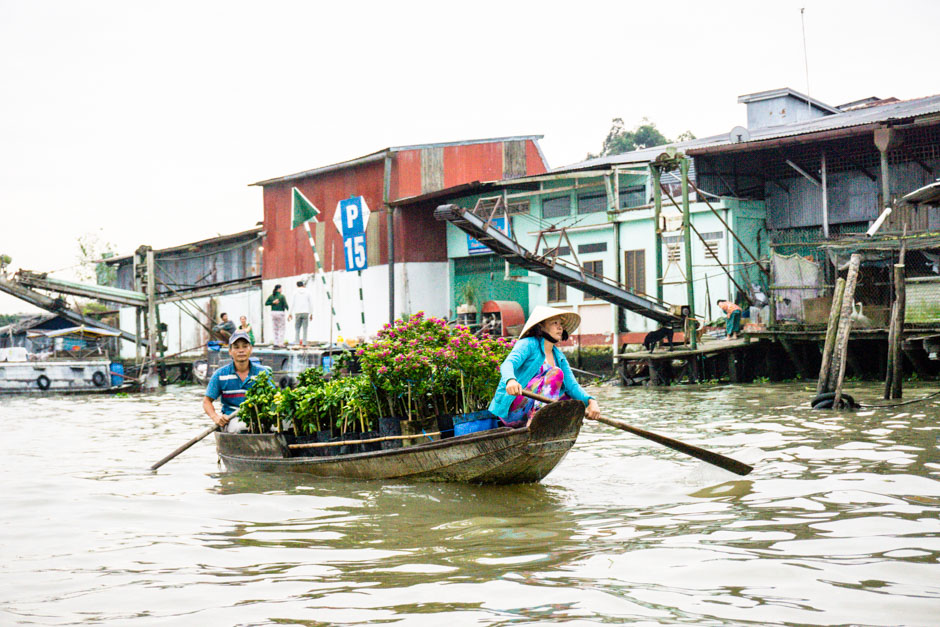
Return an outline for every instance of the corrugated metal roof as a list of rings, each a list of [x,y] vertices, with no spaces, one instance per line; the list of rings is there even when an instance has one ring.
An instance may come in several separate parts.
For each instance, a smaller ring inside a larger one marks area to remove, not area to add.
[[[674,147],[681,153],[695,147],[709,145],[719,141],[722,137],[727,138],[727,134],[722,136],[713,136],[641,149],[625,153],[591,159],[549,170],[553,174],[585,169],[602,168],[615,165],[643,164],[653,161],[669,147]]]
[[[337,170],[361,165],[384,159],[386,154],[414,150],[420,150],[428,148],[438,148],[500,142],[532,140],[536,142],[544,137],[543,135],[521,135],[515,136],[453,141],[448,142],[389,147],[357,158],[320,167],[314,169],[252,183],[248,186],[260,186],[281,183],[326,173]]]
[[[707,154],[710,148],[719,148],[731,145],[751,148],[758,147],[759,142],[774,139],[793,137],[825,131],[906,119],[940,113],[940,94],[919,99],[897,102],[838,113],[820,118],[788,125],[752,130],[749,140],[745,142],[732,142],[729,133],[642,149],[626,153],[592,159],[552,169],[550,173],[556,173],[615,165],[651,162],[670,146],[691,155]]]
[[[198,241],[162,249],[154,250],[155,257],[164,254],[189,250],[195,247],[198,248],[211,244],[218,244],[230,241],[260,236],[263,231],[263,227],[259,226],[251,229],[228,235],[222,235]],[[134,254],[117,257],[112,257],[101,259],[96,261],[110,265],[116,263],[125,262],[132,259]]]
[[[940,204],[940,181],[939,181],[920,188],[902,197],[902,201],[911,204],[925,204],[929,205]]]
[[[729,135],[719,136],[718,141],[703,144],[689,150],[690,155],[708,154],[713,148],[717,152],[723,148],[732,145],[739,149],[760,148],[760,143],[768,140],[788,138],[841,129],[846,129],[894,121],[899,121],[936,114],[940,114],[940,94],[913,100],[897,102],[848,111],[794,124],[753,130],[749,139],[743,142],[732,142]]]
[[[839,114],[840,110],[790,88],[780,88],[778,89],[757,92],[743,95],[738,97],[738,102],[744,104],[788,96],[811,104],[821,110]]]

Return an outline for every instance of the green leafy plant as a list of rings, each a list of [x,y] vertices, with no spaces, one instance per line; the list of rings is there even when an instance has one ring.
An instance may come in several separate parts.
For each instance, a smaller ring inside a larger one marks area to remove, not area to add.
[[[375,342],[356,351],[363,371],[373,385],[379,411],[400,417],[425,418],[440,414],[478,411],[486,407],[499,381],[499,365],[511,350],[512,341],[504,338],[476,337],[467,328],[460,325],[450,326],[444,321],[419,312],[410,317],[397,320],[380,331]]]
[[[274,427],[280,430],[281,422],[278,418],[276,403],[276,397],[280,392],[273,383],[269,371],[265,371],[255,377],[253,383],[248,389],[244,400],[239,407],[239,413],[242,420],[249,425],[249,431],[253,433],[268,433]]]

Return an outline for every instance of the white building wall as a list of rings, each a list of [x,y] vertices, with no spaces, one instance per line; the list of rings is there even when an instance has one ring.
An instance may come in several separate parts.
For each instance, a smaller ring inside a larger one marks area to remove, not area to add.
[[[211,328],[204,313],[208,310],[210,298],[204,297],[195,300],[172,303],[165,303],[158,306],[160,321],[168,326],[163,340],[167,347],[165,355],[188,354],[195,356],[202,353],[208,338],[208,332],[183,309],[192,313]],[[216,297],[218,314],[228,313],[230,319],[238,325],[240,316],[245,315],[252,326],[257,340],[260,336],[262,320],[261,315],[261,288],[252,288],[244,291],[223,294]],[[135,308],[125,307],[119,311],[120,328],[131,333],[135,333]],[[121,358],[130,359],[135,358],[136,350],[134,343],[123,341],[121,345]]]
[[[356,272],[337,271],[318,275],[307,274],[263,281],[262,304],[273,291],[275,285],[280,284],[289,304],[293,301],[297,280],[309,280],[307,287],[313,297],[314,313],[308,327],[307,340],[326,342],[340,334],[345,338],[372,337],[388,320],[388,265],[368,268],[362,272],[362,302],[359,293],[359,278]],[[448,315],[449,275],[447,262],[427,262],[423,263],[399,263],[395,265],[396,286],[395,317],[423,310],[428,315],[443,317]],[[273,339],[270,307],[264,307],[263,313],[264,337],[260,339],[256,326],[256,336],[262,343],[271,343]],[[296,341],[294,320],[287,322],[286,340],[292,343]],[[362,325],[361,315],[364,308],[365,314],[365,330]],[[331,302],[336,317],[332,319]],[[332,301],[326,296],[329,290]]]

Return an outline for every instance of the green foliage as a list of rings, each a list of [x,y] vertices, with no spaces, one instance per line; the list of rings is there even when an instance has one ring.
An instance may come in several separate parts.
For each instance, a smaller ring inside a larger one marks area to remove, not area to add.
[[[422,311],[406,319],[399,319],[392,325],[386,324],[372,344],[357,350],[363,372],[371,381],[382,412],[409,418],[427,418],[438,414],[479,411],[487,406],[500,379],[499,366],[511,350],[512,340],[487,336],[477,338],[465,327],[458,325],[451,327],[438,318],[425,318]]]
[[[5,326],[9,324],[13,324],[18,322],[21,318],[21,314],[0,314],[0,326]]]
[[[622,118],[614,118],[610,129],[599,154],[587,154],[588,159],[625,153],[640,149],[672,143],[673,141],[665,137],[648,118],[644,117],[640,123],[631,130],[626,129]],[[690,131],[685,131],[675,141],[684,141],[696,138]]]
[[[299,375],[297,388],[277,389],[266,371],[256,378],[240,408],[240,414],[252,433],[268,433],[280,429],[285,420],[289,420],[297,436],[328,430],[335,433],[376,431],[379,418],[392,415],[407,418],[428,418],[439,414],[478,411],[487,407],[500,378],[499,366],[511,349],[513,342],[504,338],[476,337],[464,326],[449,327],[445,321],[435,318],[427,318],[421,312],[382,328],[373,344],[356,349],[364,374],[352,376],[335,376],[327,381],[320,368],[310,368]]]
[[[86,281],[95,280],[97,285],[107,285],[112,286],[116,284],[117,272],[116,267],[104,264],[99,261],[116,255],[115,246],[109,242],[103,241],[99,233],[87,233],[80,236],[77,241],[79,249],[79,253],[77,258],[79,266],[77,273],[81,280]]]
[[[278,390],[273,383],[269,371],[265,371],[255,377],[253,384],[247,390],[245,399],[239,407],[239,415],[243,422],[247,423],[251,433],[265,433],[270,432],[274,426],[280,431],[280,424],[275,405],[275,400]]]

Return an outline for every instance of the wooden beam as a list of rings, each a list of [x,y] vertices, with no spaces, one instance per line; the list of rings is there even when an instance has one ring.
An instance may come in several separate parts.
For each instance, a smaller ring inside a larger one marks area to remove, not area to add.
[[[786,158],[785,163],[818,187],[822,187],[822,184],[820,180],[810,174],[791,160],[787,159]]]

